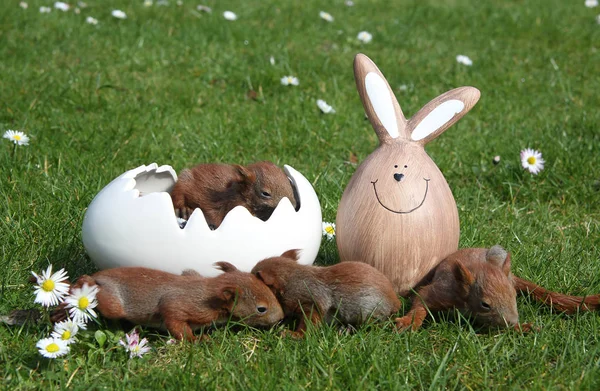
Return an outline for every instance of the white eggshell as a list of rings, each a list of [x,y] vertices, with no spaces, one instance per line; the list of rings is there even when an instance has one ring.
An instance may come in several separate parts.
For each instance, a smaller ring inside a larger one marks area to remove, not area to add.
[[[257,262],[268,257],[277,256],[290,249],[301,249],[299,263],[312,265],[317,255],[321,241],[322,217],[319,201],[311,185],[304,176],[289,166],[285,166],[284,170],[296,188],[301,207],[297,212],[287,198],[282,199],[270,218],[265,222],[251,215],[246,208],[239,206],[230,211],[216,230],[210,230],[200,209],[196,209],[183,229],[178,225],[169,192],[177,180],[176,172],[168,165],[157,167],[156,162],[126,172],[115,179],[97,194],[88,208],[83,220],[82,237],[84,245],[91,259],[102,269],[115,267],[136,266],[158,269],[178,274],[187,269],[193,269],[206,276],[214,276],[219,274],[212,264],[219,261],[227,261],[244,271],[250,271]]]

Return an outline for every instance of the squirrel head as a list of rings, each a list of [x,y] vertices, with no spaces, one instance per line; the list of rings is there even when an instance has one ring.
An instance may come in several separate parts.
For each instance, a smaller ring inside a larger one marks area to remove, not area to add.
[[[504,327],[517,325],[519,320],[516,299],[516,293],[510,271],[511,265],[510,254],[499,246],[495,246],[486,252],[486,258],[484,262],[474,264],[468,269],[459,259],[455,260],[454,271],[455,276],[464,289],[466,309],[469,314],[474,317],[477,322],[483,325]]]
[[[216,298],[213,300],[219,308],[235,318],[243,320],[246,324],[254,326],[271,326],[283,319],[283,311],[277,299],[268,287],[254,275],[250,273],[240,271],[233,265],[227,262],[218,262],[214,265],[225,273],[218,277],[218,283],[216,289]]]

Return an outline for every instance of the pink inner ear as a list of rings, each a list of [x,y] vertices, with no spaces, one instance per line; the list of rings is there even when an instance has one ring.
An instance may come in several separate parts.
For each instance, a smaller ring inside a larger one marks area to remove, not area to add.
[[[453,100],[449,100],[441,104],[429,113],[417,126],[412,132],[411,137],[414,141],[417,141],[425,138],[443,126],[464,109],[465,105],[462,101],[454,99]]]
[[[389,89],[385,80],[383,79],[377,74],[373,72],[369,72],[365,78],[365,85],[367,94],[370,102],[375,112],[378,119],[392,138],[397,138],[399,135],[397,120],[393,102]]]

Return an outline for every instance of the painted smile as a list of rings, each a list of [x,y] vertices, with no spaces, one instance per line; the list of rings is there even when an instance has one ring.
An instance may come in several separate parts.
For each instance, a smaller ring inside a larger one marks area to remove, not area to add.
[[[422,200],[419,205],[407,211],[398,211],[391,209],[383,204],[380,199],[376,188],[376,184],[378,180],[372,181],[373,186],[376,197],[379,204],[387,210],[394,213],[399,214],[407,214],[412,212],[420,208],[423,204],[427,196],[428,192],[428,187],[430,179],[423,178],[426,182],[426,187],[424,195]]]

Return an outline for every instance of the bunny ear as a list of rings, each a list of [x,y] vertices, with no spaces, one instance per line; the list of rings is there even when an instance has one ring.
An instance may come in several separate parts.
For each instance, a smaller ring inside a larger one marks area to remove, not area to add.
[[[358,91],[366,113],[381,143],[387,143],[399,137],[409,139],[409,134],[406,130],[406,120],[398,103],[388,83],[383,75],[372,61],[366,56],[362,54],[358,54],[355,58],[354,63],[354,72]]]
[[[408,131],[411,132],[411,139],[424,145],[437,137],[466,114],[477,102],[480,96],[479,90],[473,87],[460,87],[447,92],[434,99],[428,103],[415,115],[408,122]]]

